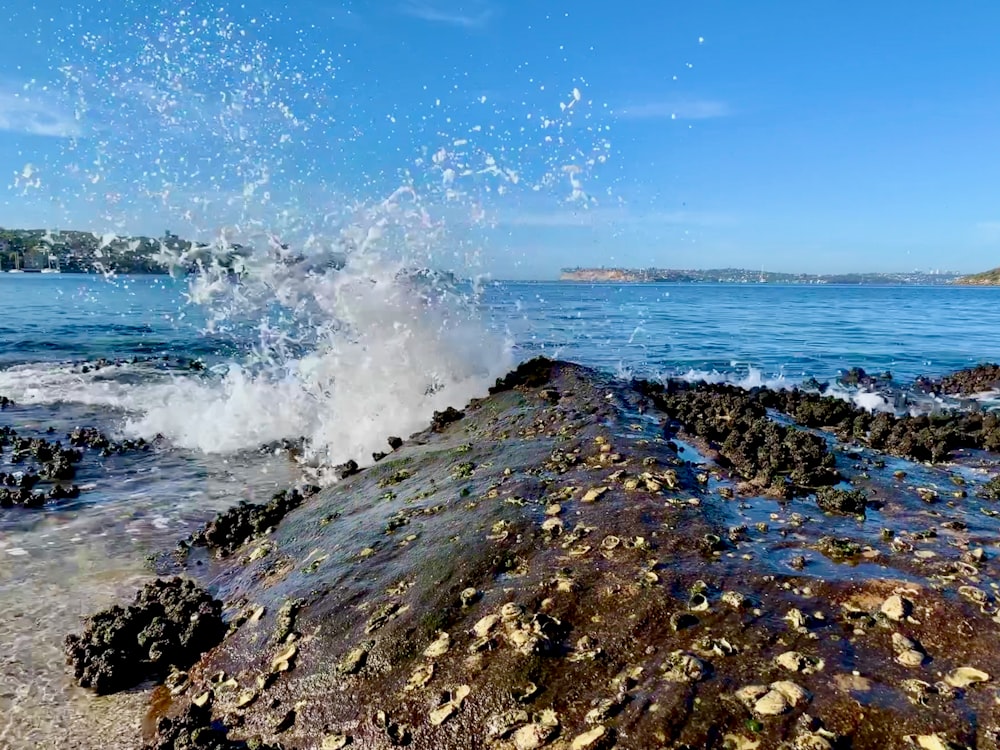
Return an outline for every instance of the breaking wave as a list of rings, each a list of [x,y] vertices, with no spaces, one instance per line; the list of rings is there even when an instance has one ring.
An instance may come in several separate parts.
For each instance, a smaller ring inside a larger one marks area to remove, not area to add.
[[[0,387],[26,403],[59,400],[124,409],[124,432],[149,438],[161,434],[180,447],[207,452],[237,451],[280,440],[305,438],[309,458],[319,463],[358,459],[385,447],[385,437],[424,427],[434,411],[478,395],[512,363],[511,343],[481,323],[476,304],[490,227],[509,208],[572,204],[584,210],[593,203],[586,180],[610,155],[605,129],[592,118],[582,81],[564,81],[555,100],[493,104],[482,93],[450,88],[398,123],[395,103],[387,101],[384,121],[354,107],[355,93],[339,81],[346,62],[326,48],[327,40],[302,38],[295,55],[273,42],[267,25],[284,23],[280,18],[236,19],[223,10],[162,9],[153,13],[136,3],[137,25],[126,12],[93,19],[95,31],[54,46],[58,84],[77,117],[81,137],[69,142],[59,164],[33,165],[16,189],[51,202],[71,224],[82,206],[101,210],[103,243],[131,233],[138,222],[170,221],[177,234],[165,233],[158,260],[187,275],[187,302],[204,312],[206,334],[235,340],[244,355],[211,365],[208,373],[149,373],[136,364],[136,379],[102,378],[71,367],[22,365],[0,373]],[[179,235],[198,241],[192,246],[168,240]]]

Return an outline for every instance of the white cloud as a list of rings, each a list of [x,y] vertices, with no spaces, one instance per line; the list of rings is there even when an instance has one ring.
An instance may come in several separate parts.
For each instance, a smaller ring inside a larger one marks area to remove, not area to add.
[[[619,118],[636,120],[647,119],[662,119],[695,120],[719,118],[731,115],[732,111],[727,103],[716,100],[680,100],[676,101],[653,101],[640,104],[629,105],[616,110],[616,114]]]
[[[53,103],[34,93],[14,92],[0,88],[0,131],[37,136],[60,138],[69,138],[78,136],[82,133],[79,123],[70,115]]]
[[[465,4],[457,4],[448,0],[406,0],[400,9],[403,14],[425,21],[470,29],[484,28],[488,24],[495,14],[493,7],[484,0],[474,0]]]

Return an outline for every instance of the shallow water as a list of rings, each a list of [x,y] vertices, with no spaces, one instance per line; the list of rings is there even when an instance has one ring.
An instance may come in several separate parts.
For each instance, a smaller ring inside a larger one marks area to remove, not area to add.
[[[900,379],[939,374],[1000,356],[1000,289],[962,288],[504,283],[488,285],[476,305],[484,329],[510,337],[516,360],[539,353],[571,359],[622,374],[715,373],[746,382],[830,378],[850,366],[891,371]],[[84,725],[97,731],[124,709],[135,719],[144,705],[141,692],[95,701],[70,685],[62,662],[61,639],[96,609],[128,597],[150,572],[143,559],[164,552],[219,510],[241,499],[261,500],[295,480],[300,470],[285,457],[255,451],[264,440],[284,437],[277,422],[272,432],[243,431],[231,444],[241,449],[204,451],[163,443],[151,452],[100,459],[88,454],[75,481],[85,489],[79,500],[37,511],[0,510],[0,641],[9,646],[0,664],[0,746],[25,749],[68,737]],[[259,343],[253,321],[222,333],[204,334],[205,310],[185,302],[186,283],[166,277],[101,278],[96,276],[0,275],[0,392],[19,404],[0,412],[0,426],[11,425],[24,435],[40,435],[51,426],[59,436],[79,425],[93,425],[110,434],[126,431],[152,439],[161,428],[155,419],[142,419],[155,397],[163,414],[224,433],[286,404],[273,402],[275,390],[247,391],[231,426],[232,410],[198,423],[229,362],[243,362]],[[784,525],[793,510],[764,500],[733,508],[733,523]],[[812,563],[817,574],[880,575],[881,568],[845,570],[816,555]],[[83,363],[101,358],[155,358],[97,369]],[[761,542],[761,554],[784,566],[780,545]],[[378,429],[388,429],[400,404],[388,403]],[[194,357],[219,370],[193,373],[185,363]],[[197,385],[206,401],[192,408],[187,385]],[[980,534],[993,525],[991,518],[971,525]],[[400,430],[427,418],[409,413]],[[470,394],[483,392],[489,380],[469,384]],[[873,531],[894,521],[880,518],[867,524]],[[9,455],[0,455],[0,471],[9,470]],[[316,400],[316,410],[339,402]],[[837,521],[846,529],[854,520]]]

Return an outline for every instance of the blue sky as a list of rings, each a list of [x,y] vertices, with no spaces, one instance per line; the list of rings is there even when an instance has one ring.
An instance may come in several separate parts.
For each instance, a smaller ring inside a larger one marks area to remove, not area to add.
[[[1000,55],[996,54],[997,3],[882,2],[876,3],[596,2],[393,0],[347,3],[310,0],[282,5],[253,0],[220,13],[209,3],[104,2],[100,8],[38,0],[0,11],[7,46],[0,74],[0,167],[11,185],[0,197],[0,225],[82,228],[100,231],[211,234],[234,217],[301,230],[308,217],[337,214],[343,206],[378,200],[398,185],[405,169],[437,216],[446,217],[459,256],[478,250],[486,269],[501,277],[553,277],[563,265],[744,267],[799,271],[946,269],[973,271],[1000,265],[1000,148]],[[579,189],[574,196],[566,167],[576,170]],[[452,184],[441,177],[453,165],[461,176]]]

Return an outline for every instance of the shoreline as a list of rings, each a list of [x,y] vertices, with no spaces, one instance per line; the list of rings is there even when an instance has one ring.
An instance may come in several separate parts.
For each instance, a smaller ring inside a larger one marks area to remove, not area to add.
[[[302,750],[344,746],[464,748],[471,742],[498,748],[574,748],[681,746],[721,748],[736,741],[815,748],[874,748],[909,741],[984,743],[995,710],[989,684],[1000,671],[1000,653],[942,623],[969,623],[975,632],[993,632],[995,607],[974,593],[998,574],[982,540],[997,532],[994,517],[973,512],[999,467],[1000,425],[981,423],[975,439],[967,417],[856,427],[861,410],[839,399],[722,386],[626,384],[571,364],[533,359],[460,410],[450,410],[365,469],[344,465],[344,480],[249,526],[228,510],[205,528],[218,530],[159,560],[158,573],[193,575],[225,603],[229,634],[186,673],[172,696],[158,690],[147,729],[158,723],[157,750],[196,733],[212,716],[223,721],[233,737],[258,737]],[[958,394],[996,382],[998,371],[982,366],[924,386]],[[960,460],[971,445],[993,446],[969,470],[912,459]],[[936,535],[924,535],[925,509],[934,509]],[[835,443],[811,437],[822,424]],[[790,424],[771,419],[768,408],[789,416]],[[850,493],[833,486],[845,478],[854,485]],[[908,700],[923,689],[919,711]]]

